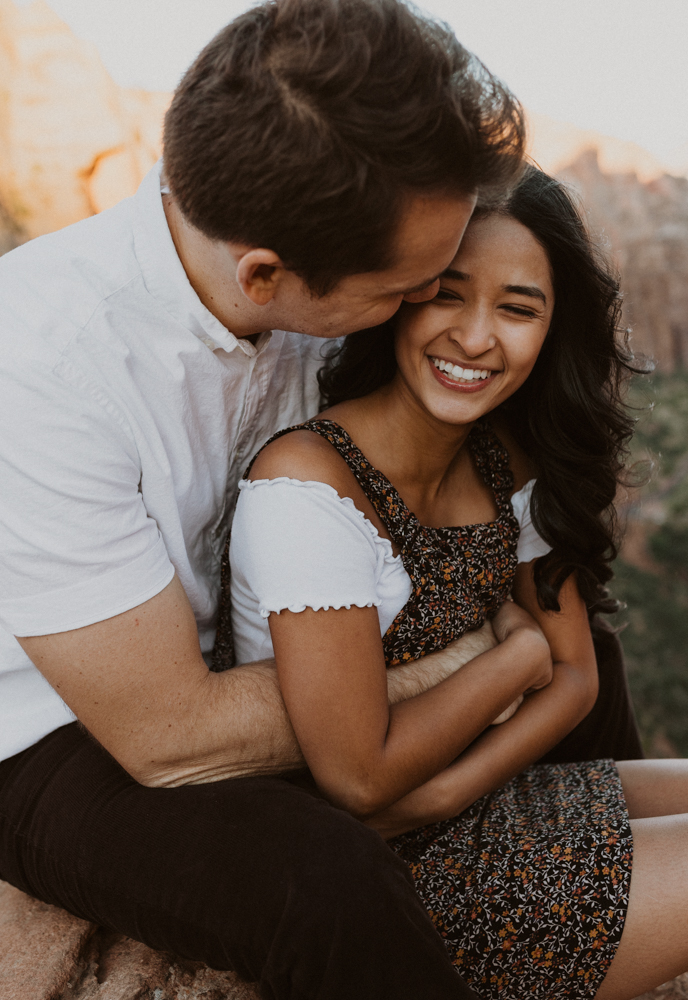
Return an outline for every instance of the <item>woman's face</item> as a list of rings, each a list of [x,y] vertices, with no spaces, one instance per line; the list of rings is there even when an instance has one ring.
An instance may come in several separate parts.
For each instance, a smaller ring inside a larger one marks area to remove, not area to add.
[[[455,259],[443,275],[438,295],[429,302],[401,307],[396,336],[397,376],[425,410],[444,423],[455,424],[470,423],[496,407],[515,392],[532,370],[549,329],[554,303],[551,270],[547,254],[529,230],[512,218],[492,215],[470,223]]]

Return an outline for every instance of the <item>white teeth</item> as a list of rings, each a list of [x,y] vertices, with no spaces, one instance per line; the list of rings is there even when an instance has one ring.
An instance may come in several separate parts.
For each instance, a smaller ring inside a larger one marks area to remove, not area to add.
[[[454,365],[450,362],[436,358],[430,358],[437,369],[442,371],[451,378],[458,380],[469,381],[480,379],[483,380],[487,378],[492,374],[490,370],[485,369],[481,370],[477,369],[464,369],[458,365]]]

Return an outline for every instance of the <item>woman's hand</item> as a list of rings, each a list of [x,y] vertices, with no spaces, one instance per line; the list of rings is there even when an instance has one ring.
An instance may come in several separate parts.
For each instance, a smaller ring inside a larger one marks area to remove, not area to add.
[[[534,618],[525,610],[512,600],[506,600],[492,621],[492,625],[495,635],[500,643],[510,640],[513,644],[518,642],[521,656],[526,657],[532,668],[532,679],[526,691],[540,690],[551,682],[553,674],[553,666],[550,647],[544,633]],[[513,713],[511,705],[503,714],[508,719]],[[507,721],[500,716],[499,721]]]

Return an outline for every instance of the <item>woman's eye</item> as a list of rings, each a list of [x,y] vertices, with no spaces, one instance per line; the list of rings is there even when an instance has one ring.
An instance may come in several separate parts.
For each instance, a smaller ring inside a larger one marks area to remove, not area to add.
[[[453,301],[461,301],[460,296],[453,292],[447,289],[440,288],[435,297],[436,300]]]
[[[534,311],[528,308],[514,305],[507,305],[503,307],[506,311],[522,316],[530,318],[534,318],[536,314]]]

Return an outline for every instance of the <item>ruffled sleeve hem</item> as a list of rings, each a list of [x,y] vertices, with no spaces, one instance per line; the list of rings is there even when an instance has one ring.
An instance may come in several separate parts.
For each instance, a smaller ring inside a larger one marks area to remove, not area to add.
[[[374,607],[379,610],[385,598],[384,588],[380,591],[380,580],[404,566],[401,557],[394,557],[390,540],[381,538],[377,530],[349,498],[342,498],[332,486],[318,481],[304,481],[281,477],[271,480],[242,481],[233,524],[230,554],[233,606],[238,607],[243,602],[257,618],[264,620],[285,610],[300,614],[308,608],[316,611]]]
[[[260,608],[260,614],[262,618],[268,618],[270,614],[275,613],[280,614],[284,609],[294,613],[299,613],[309,608],[315,611],[325,610],[323,611],[345,609],[349,610],[353,607],[363,608],[368,607],[380,607],[381,603],[380,599],[364,603],[354,602],[328,605],[328,604],[305,603],[298,605],[294,604],[286,606],[269,608],[263,607]]]

